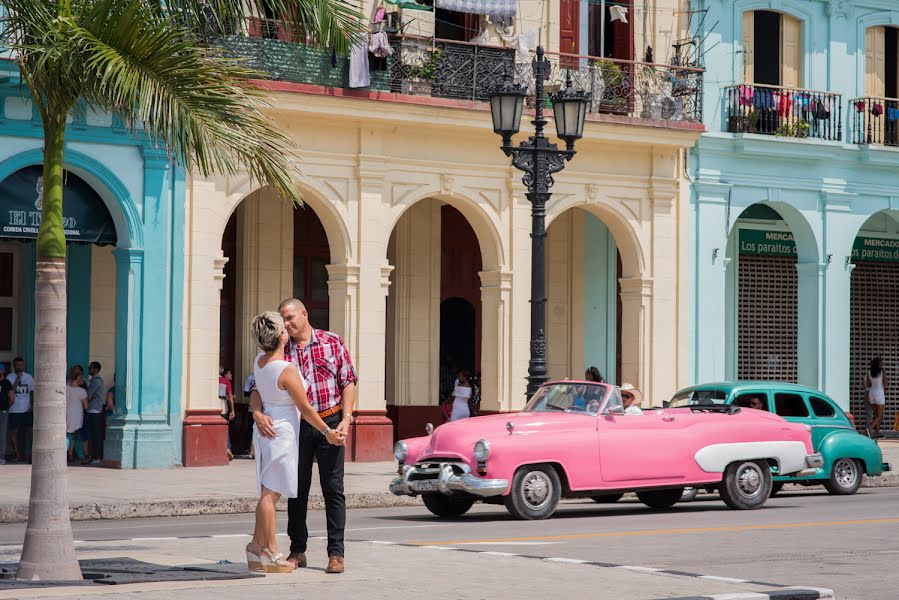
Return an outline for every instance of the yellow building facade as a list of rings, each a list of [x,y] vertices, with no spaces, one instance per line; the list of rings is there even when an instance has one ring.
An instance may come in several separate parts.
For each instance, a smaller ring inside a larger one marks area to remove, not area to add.
[[[187,417],[218,411],[217,372],[221,365],[233,370],[239,389],[257,352],[248,334],[251,317],[296,294],[308,304],[313,325],[331,329],[344,337],[359,373],[358,415],[349,456],[356,460],[388,459],[394,438],[421,434],[424,422],[440,423],[439,400],[452,364],[481,374],[481,412],[515,411],[523,407],[529,354],[531,214],[521,177],[500,150],[487,105],[477,88],[469,98],[439,93],[441,62],[458,47],[476,57],[483,47],[438,42],[435,31],[432,41],[396,39],[386,84],[360,89],[298,81],[268,81],[271,117],[298,145],[304,207],[296,209],[245,176],[188,179],[186,200],[184,390]],[[689,228],[686,152],[699,136],[698,105],[671,92],[681,81],[701,82],[701,73],[640,63],[649,40],[663,47],[685,36],[688,23],[678,6],[657,2],[650,8],[627,12],[632,56],[599,62],[595,57],[551,55],[556,75],[572,67],[580,84],[599,73],[608,85],[595,89],[588,122],[574,158],[556,178],[547,216],[547,353],[551,378],[582,378],[585,368],[598,363],[609,381],[629,382],[643,390],[649,403],[657,404],[687,381],[687,305],[679,291],[687,286]],[[565,42],[559,19],[595,4],[552,0],[540,12],[538,3],[520,3],[524,13],[515,16],[515,33],[537,32],[553,53]],[[418,78],[431,92],[400,85],[396,65],[406,60],[410,42],[415,50],[439,47],[436,79]],[[483,16],[478,21],[489,42],[504,42]],[[503,61],[516,50],[498,53]]]

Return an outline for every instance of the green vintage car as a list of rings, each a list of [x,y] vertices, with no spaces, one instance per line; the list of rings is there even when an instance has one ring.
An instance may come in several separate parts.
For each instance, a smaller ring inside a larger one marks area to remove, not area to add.
[[[824,464],[815,474],[801,477],[774,476],[773,496],[786,483],[797,483],[805,485],[823,485],[830,493],[842,495],[854,494],[860,486],[864,475],[878,476],[891,469],[889,463],[884,463],[882,453],[875,441],[857,432],[847,414],[828,396],[811,388],[794,384],[768,381],[733,381],[705,384],[686,388],[676,393],[666,405],[673,408],[700,404],[733,404],[743,408],[767,410],[793,422],[806,424],[811,427],[812,439],[815,451],[823,454]]]

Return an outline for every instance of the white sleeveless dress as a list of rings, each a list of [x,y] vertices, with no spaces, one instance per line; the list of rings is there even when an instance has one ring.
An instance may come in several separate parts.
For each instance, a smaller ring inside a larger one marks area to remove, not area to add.
[[[288,391],[278,388],[278,380],[285,368],[293,368],[290,362],[282,360],[273,361],[260,369],[259,360],[265,354],[259,353],[254,361],[254,373],[256,389],[260,392],[263,405],[263,413],[271,417],[277,435],[273,440],[259,435],[258,428],[254,428],[255,461],[257,476],[257,491],[261,496],[262,486],[289,498],[296,498],[298,487],[298,464],[299,448],[298,444],[301,416]],[[304,388],[309,387],[300,373]]]
[[[882,406],[885,405],[885,392],[883,384],[883,371],[878,376],[874,377],[869,374],[870,383],[869,394],[869,402],[873,405],[878,405]]]

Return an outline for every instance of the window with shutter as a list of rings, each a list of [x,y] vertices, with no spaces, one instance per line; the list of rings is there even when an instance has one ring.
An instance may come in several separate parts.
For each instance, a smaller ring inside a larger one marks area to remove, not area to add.
[[[802,56],[801,33],[801,24],[799,20],[789,15],[780,15],[781,25],[781,86],[791,88],[801,88],[801,66]]]
[[[870,97],[884,97],[886,92],[885,87],[885,27],[871,27],[866,30],[865,47],[866,70],[865,75],[865,94]]]
[[[754,83],[754,11],[748,11],[743,13],[742,18],[742,62],[743,82],[749,84]]]

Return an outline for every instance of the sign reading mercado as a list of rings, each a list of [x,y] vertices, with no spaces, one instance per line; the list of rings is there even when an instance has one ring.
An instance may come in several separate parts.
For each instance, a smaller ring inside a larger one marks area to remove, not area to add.
[[[43,168],[38,165],[20,169],[0,182],[0,238],[36,239],[40,227],[43,192],[42,178]],[[108,208],[93,188],[83,180],[70,172],[66,172],[63,196],[63,226],[67,241],[108,245],[115,245],[117,240],[115,226]]]
[[[791,233],[780,231],[769,231],[740,228],[739,233],[739,254],[781,256],[797,256],[796,245]],[[899,262],[899,239],[891,239],[859,236],[855,239],[851,257],[853,261]]]

